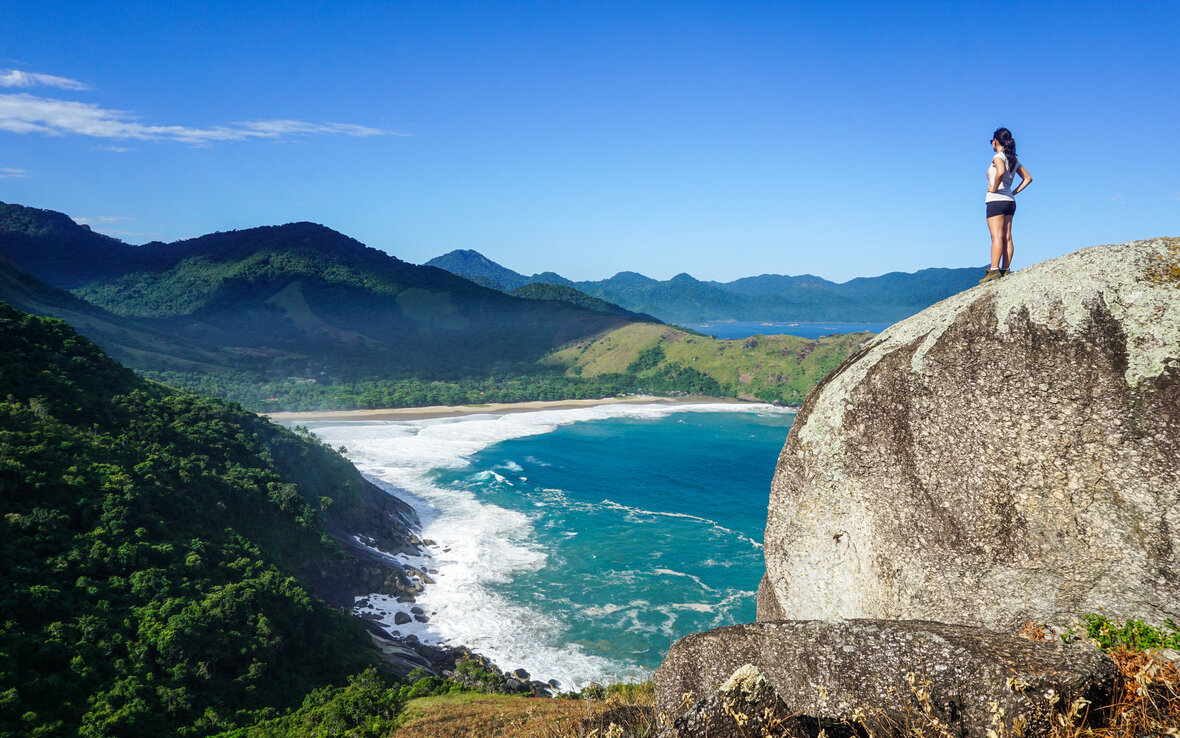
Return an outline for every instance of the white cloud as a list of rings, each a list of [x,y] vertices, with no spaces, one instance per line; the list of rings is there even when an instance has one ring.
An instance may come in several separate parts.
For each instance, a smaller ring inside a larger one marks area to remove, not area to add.
[[[99,233],[121,239],[154,240],[158,240],[164,237],[164,234],[160,232],[146,232],[130,231],[100,227],[95,227],[91,229]]]
[[[127,216],[94,216],[92,217],[74,217],[73,220],[80,225],[84,225],[99,233],[123,239],[145,239],[152,240],[162,238],[165,234],[158,232],[130,231],[110,226],[136,220]]]
[[[257,120],[205,128],[177,125],[150,125],[141,122],[130,112],[104,108],[95,104],[40,97],[25,93],[0,95],[0,130],[23,134],[36,133],[53,136],[78,135],[120,140],[174,141],[202,145],[218,142],[257,139],[278,140],[310,135],[374,136],[388,133],[375,128],[344,123],[314,123],[291,120]]]
[[[11,178],[23,178],[28,176],[28,172],[22,169],[0,167],[0,179]]]
[[[69,90],[86,90],[91,88],[84,83],[68,78],[45,74],[26,72],[14,69],[0,70],[0,87],[11,87],[28,88],[40,86],[54,87]]]
[[[334,123],[316,124],[293,120],[256,120],[240,122],[233,125],[252,132],[256,135],[266,137],[281,137],[300,134],[340,134],[352,136],[366,136],[387,134],[405,136],[410,134],[383,131],[374,128],[352,124]]]
[[[131,218],[126,216],[97,216],[93,217],[74,217],[73,219],[77,224],[82,225],[96,226],[105,225],[131,220]]]

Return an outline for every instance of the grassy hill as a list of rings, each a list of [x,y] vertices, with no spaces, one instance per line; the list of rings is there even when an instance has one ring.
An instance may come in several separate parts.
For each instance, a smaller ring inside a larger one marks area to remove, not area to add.
[[[773,402],[800,403],[807,392],[872,334],[864,333],[827,337],[815,341],[789,336],[757,336],[742,340],[719,340],[664,325],[637,324],[620,328],[607,334],[576,342],[546,356],[542,363],[564,368],[569,375],[590,378],[621,373],[633,375],[640,380],[696,373],[716,382],[718,390],[712,394]]]

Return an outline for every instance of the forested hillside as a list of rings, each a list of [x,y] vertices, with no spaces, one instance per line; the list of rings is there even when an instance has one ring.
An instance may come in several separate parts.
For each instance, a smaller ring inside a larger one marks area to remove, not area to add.
[[[134,329],[162,334],[186,350],[128,353],[124,357],[138,369],[169,371],[253,371],[272,378],[289,376],[346,381],[375,376],[447,376],[526,368],[558,344],[630,322],[629,317],[558,301],[521,299],[476,284],[437,268],[412,265],[315,223],[297,223],[213,234],[175,243],[134,246],[91,232],[60,213],[0,203],[0,248],[12,261],[0,262],[0,271],[20,270],[54,288],[65,290]],[[104,334],[94,338],[119,346],[118,336]]]
[[[567,285],[533,282],[513,290],[509,293],[515,296],[536,300],[552,300],[569,303],[584,308],[601,312],[622,315],[643,322],[661,322],[649,315],[632,312],[612,303],[596,298]]]
[[[0,303],[0,497],[4,529],[0,545],[0,735],[204,735],[276,714],[273,709],[297,706],[312,689],[338,683],[377,660],[368,638],[354,620],[321,604],[295,575],[309,565],[331,566],[342,554],[325,533],[325,521],[346,516],[359,504],[364,482],[348,462],[317,442],[277,427],[238,407],[166,389],[138,378],[60,321],[31,317]]]
[[[703,336],[694,337],[700,357],[665,356],[651,367],[634,361],[665,328],[649,315],[633,312],[564,284],[530,283],[511,295],[479,285],[438,268],[409,264],[315,223],[296,223],[215,234],[169,244],[129,245],[77,225],[62,213],[0,203],[0,299],[29,312],[63,319],[140,373],[171,385],[235,400],[255,411],[342,409],[610,397],[629,393],[706,394],[797,403],[821,375],[815,367],[831,368],[861,340],[766,339],[787,348],[754,352]],[[666,284],[632,273],[620,273],[610,280],[617,290],[667,290],[688,304],[708,304],[718,288],[683,275]],[[586,364],[579,345],[610,349],[609,372]],[[471,251],[464,260],[496,275],[495,265]],[[737,307],[743,295],[725,292],[725,300]]]

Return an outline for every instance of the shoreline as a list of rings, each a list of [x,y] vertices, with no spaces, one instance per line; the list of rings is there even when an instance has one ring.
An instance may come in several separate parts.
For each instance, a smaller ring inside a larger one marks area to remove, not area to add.
[[[578,399],[505,403],[492,403],[473,405],[439,406],[349,410],[268,412],[258,414],[277,422],[328,421],[420,420],[486,414],[502,414],[589,407],[618,404],[665,404],[674,405],[719,404],[751,405],[764,403],[736,399],[694,395],[681,397],[667,397],[640,395],[595,399]]]
[[[412,668],[421,656],[440,674],[455,666],[433,666],[461,650],[480,654],[506,678],[520,668],[540,677],[542,684],[529,683],[547,691],[577,691],[589,681],[628,680],[639,674],[637,664],[615,653],[585,652],[573,640],[551,645],[535,635],[529,623],[552,617],[544,607],[535,611],[488,587],[490,565],[481,557],[489,550],[499,551],[498,560],[514,560],[516,568],[538,566],[535,547],[521,543],[489,548],[490,543],[510,541],[519,524],[514,517],[500,515],[494,506],[480,506],[475,511],[464,501],[457,503],[423,467],[423,444],[430,448],[430,466],[449,467],[492,444],[596,416],[664,416],[682,411],[709,410],[742,416],[760,414],[768,405],[707,396],[667,397],[640,395],[599,399],[547,401],[437,407],[283,413],[282,424],[306,423],[328,446],[358,447],[351,441],[359,436],[375,439],[382,459],[367,458],[372,482],[413,507],[421,522],[415,533],[423,543],[416,553],[394,558],[408,572],[423,572],[423,588],[408,597],[371,592],[356,598],[350,613],[365,621],[371,632],[383,632],[382,647],[391,659],[401,654],[400,669]],[[423,416],[443,419],[439,434],[407,432],[397,426]],[[490,622],[479,623],[484,612],[496,613]],[[471,429],[461,418],[474,415]],[[512,576],[515,568],[497,566]]]

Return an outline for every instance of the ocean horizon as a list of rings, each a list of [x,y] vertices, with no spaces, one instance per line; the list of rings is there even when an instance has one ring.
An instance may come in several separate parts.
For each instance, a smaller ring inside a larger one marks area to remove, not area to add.
[[[527,669],[534,679],[557,679],[563,689],[578,689],[589,683],[648,678],[674,640],[694,632],[754,620],[756,589],[763,571],[762,542],[771,477],[795,413],[768,405],[701,404],[683,405],[619,405],[404,421],[305,422],[325,443],[339,447],[368,479],[412,505],[422,520],[422,538],[435,542],[425,556],[398,559],[432,573],[435,580],[412,604],[379,595],[362,598],[357,612],[378,620],[389,632],[434,644],[465,645],[492,658],[502,670]],[[394,626],[395,613],[420,606],[431,621]]]

